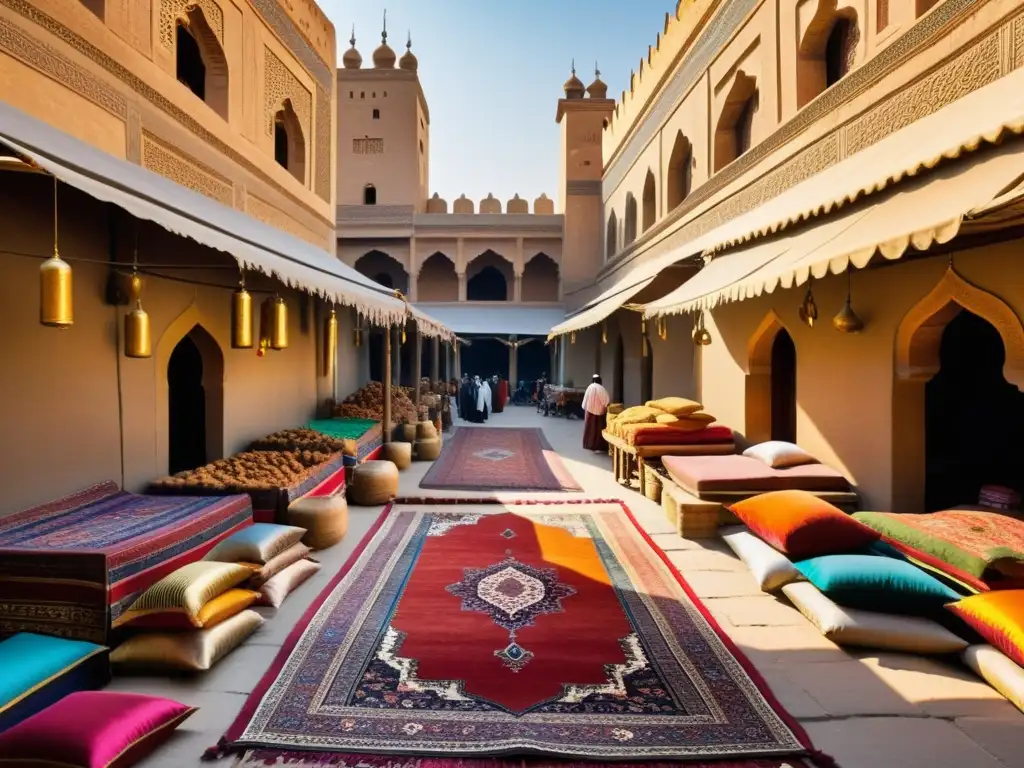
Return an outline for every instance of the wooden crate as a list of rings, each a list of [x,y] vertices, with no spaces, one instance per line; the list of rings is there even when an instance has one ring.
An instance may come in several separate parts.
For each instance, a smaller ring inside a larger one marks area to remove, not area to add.
[[[662,488],[662,504],[667,517],[673,522],[679,535],[685,539],[717,538],[721,505],[716,502],[710,502],[699,499],[674,484],[664,484]]]

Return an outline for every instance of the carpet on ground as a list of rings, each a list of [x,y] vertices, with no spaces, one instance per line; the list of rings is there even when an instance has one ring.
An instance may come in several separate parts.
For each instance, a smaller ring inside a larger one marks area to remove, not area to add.
[[[812,750],[805,733],[784,711],[757,674],[621,502],[604,501],[461,504],[440,501],[395,505],[386,509],[348,562],[305,614],[212,756],[241,753],[240,766],[398,766],[420,768],[503,768],[546,765],[595,766],[608,759],[626,766],[671,761],[720,768],[772,768],[831,765],[829,758]]]
[[[430,468],[420,484],[420,488],[447,490],[473,490],[529,492],[562,491],[583,491],[581,487],[569,472],[547,441],[541,428],[485,428],[459,427],[446,442],[439,457]]]

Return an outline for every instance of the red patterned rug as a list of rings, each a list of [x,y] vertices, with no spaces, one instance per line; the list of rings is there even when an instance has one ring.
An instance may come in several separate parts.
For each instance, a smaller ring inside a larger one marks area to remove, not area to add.
[[[583,490],[568,471],[539,428],[485,428],[459,427],[446,442],[439,457],[430,468],[420,484],[420,488],[449,490],[535,492]]]
[[[610,760],[631,766],[669,761],[719,768],[773,768],[835,765],[812,749],[805,733],[782,709],[764,683],[620,501],[509,504],[402,503],[386,510],[346,565],[307,612],[211,757],[240,752],[240,766],[394,766],[426,768],[533,768],[570,759],[572,768],[588,768]]]

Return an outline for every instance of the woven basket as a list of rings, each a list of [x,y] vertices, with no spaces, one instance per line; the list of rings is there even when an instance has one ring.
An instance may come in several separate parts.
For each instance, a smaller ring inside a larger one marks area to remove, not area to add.
[[[407,469],[411,465],[412,459],[412,442],[391,442],[383,445],[383,455],[385,459],[395,464],[396,468],[400,471]]]
[[[417,428],[415,424],[401,424],[396,431],[397,438],[402,442],[411,443],[415,441],[417,437]]]
[[[661,476],[648,464],[644,464],[645,482],[645,496],[649,499],[657,503],[661,503],[662,493],[662,485]]]
[[[417,461],[434,461],[439,457],[441,450],[441,439],[436,437],[431,439],[418,440],[415,444],[415,453]]]
[[[421,441],[436,438],[438,435],[436,427],[434,423],[430,421],[421,421],[416,426],[416,439]]]
[[[368,461],[358,465],[353,470],[351,486],[349,492],[352,503],[361,506],[378,506],[388,502],[397,496],[399,479],[398,468],[390,461]]]

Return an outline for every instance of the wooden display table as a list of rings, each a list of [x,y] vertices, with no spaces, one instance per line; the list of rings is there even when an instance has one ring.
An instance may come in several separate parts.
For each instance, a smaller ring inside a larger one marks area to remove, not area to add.
[[[735,443],[666,445],[631,445],[620,437],[611,434],[608,430],[603,430],[603,436],[608,445],[613,461],[613,471],[616,481],[628,485],[634,471],[639,474],[640,493],[647,496],[645,464],[646,459],[666,456],[721,455],[730,455],[736,452]]]

